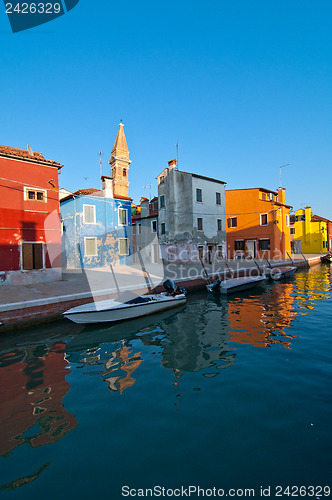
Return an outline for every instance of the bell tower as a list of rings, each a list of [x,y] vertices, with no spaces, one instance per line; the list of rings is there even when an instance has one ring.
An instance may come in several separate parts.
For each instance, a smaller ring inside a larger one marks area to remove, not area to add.
[[[113,189],[113,195],[115,199],[118,196],[128,197],[129,179],[128,181],[129,165],[132,162],[129,159],[129,152],[124,131],[124,126],[122,122],[119,125],[119,127],[114,145],[112,150],[111,157],[109,161],[111,172],[112,185]]]

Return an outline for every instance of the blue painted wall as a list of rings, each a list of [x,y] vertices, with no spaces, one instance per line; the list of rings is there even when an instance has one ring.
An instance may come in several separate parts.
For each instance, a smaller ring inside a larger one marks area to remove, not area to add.
[[[62,257],[63,267],[77,269],[82,267],[86,268],[105,267],[111,263],[130,264],[132,261],[132,238],[131,205],[130,201],[101,197],[90,195],[82,195],[62,201],[60,205],[60,213],[63,226],[62,243]],[[97,256],[86,256],[85,252],[84,237],[97,237]],[[94,205],[96,212],[96,224],[84,223],[83,218],[83,205]],[[128,256],[123,256],[119,255],[119,238],[128,238]],[[119,224],[118,213],[119,208],[125,209],[127,213],[127,225],[123,226]]]

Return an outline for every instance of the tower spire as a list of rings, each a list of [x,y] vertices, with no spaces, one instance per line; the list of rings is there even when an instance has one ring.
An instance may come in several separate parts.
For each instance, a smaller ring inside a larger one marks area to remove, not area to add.
[[[109,162],[111,170],[111,176],[113,183],[113,195],[116,199],[117,196],[123,196],[128,197],[128,193],[129,183],[128,179],[129,165],[132,162],[129,158],[129,152],[125,135],[124,130],[124,126],[121,120],[118,130],[117,134],[111,154]]]

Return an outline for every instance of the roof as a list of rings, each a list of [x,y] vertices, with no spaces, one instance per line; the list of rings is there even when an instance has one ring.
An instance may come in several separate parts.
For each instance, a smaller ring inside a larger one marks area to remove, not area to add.
[[[226,182],[224,181],[219,180],[212,178],[197,174],[191,173],[192,176],[196,178],[200,178],[201,179],[210,181],[222,184],[226,184]]]
[[[252,188],[247,188],[231,189],[227,189],[226,192],[231,191],[235,191],[252,190],[259,190],[268,193],[272,193],[277,196],[278,194],[278,192],[273,190],[266,189],[266,188],[259,187],[256,187]]]
[[[61,199],[61,202],[65,201],[71,198],[74,198],[80,196],[88,196],[90,195],[97,196],[101,197],[103,192],[104,191],[94,188],[88,188],[84,189],[81,189],[76,191]],[[114,196],[114,199],[125,200],[132,201],[132,198],[120,195],[116,195],[118,196]]]
[[[35,163],[44,164],[58,168],[62,168],[63,165],[55,161],[46,159],[43,157],[42,153],[36,152],[32,152],[31,156],[28,150],[2,145],[0,145],[0,156],[3,156],[11,158],[16,158],[21,160],[30,162]]]
[[[331,222],[331,220],[324,218],[314,214],[312,214],[311,221],[312,222]]]

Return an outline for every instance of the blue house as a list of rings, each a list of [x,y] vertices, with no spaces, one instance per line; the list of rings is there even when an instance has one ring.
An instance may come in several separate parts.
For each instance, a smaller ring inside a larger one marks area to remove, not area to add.
[[[109,162],[111,169],[111,176],[102,176],[102,189],[83,189],[69,194],[60,200],[60,210],[62,225],[62,252],[63,266],[70,269],[106,267],[113,263],[128,264],[132,262],[132,238],[131,199],[128,195],[128,173],[130,161],[128,149],[122,123],[121,122]]]

